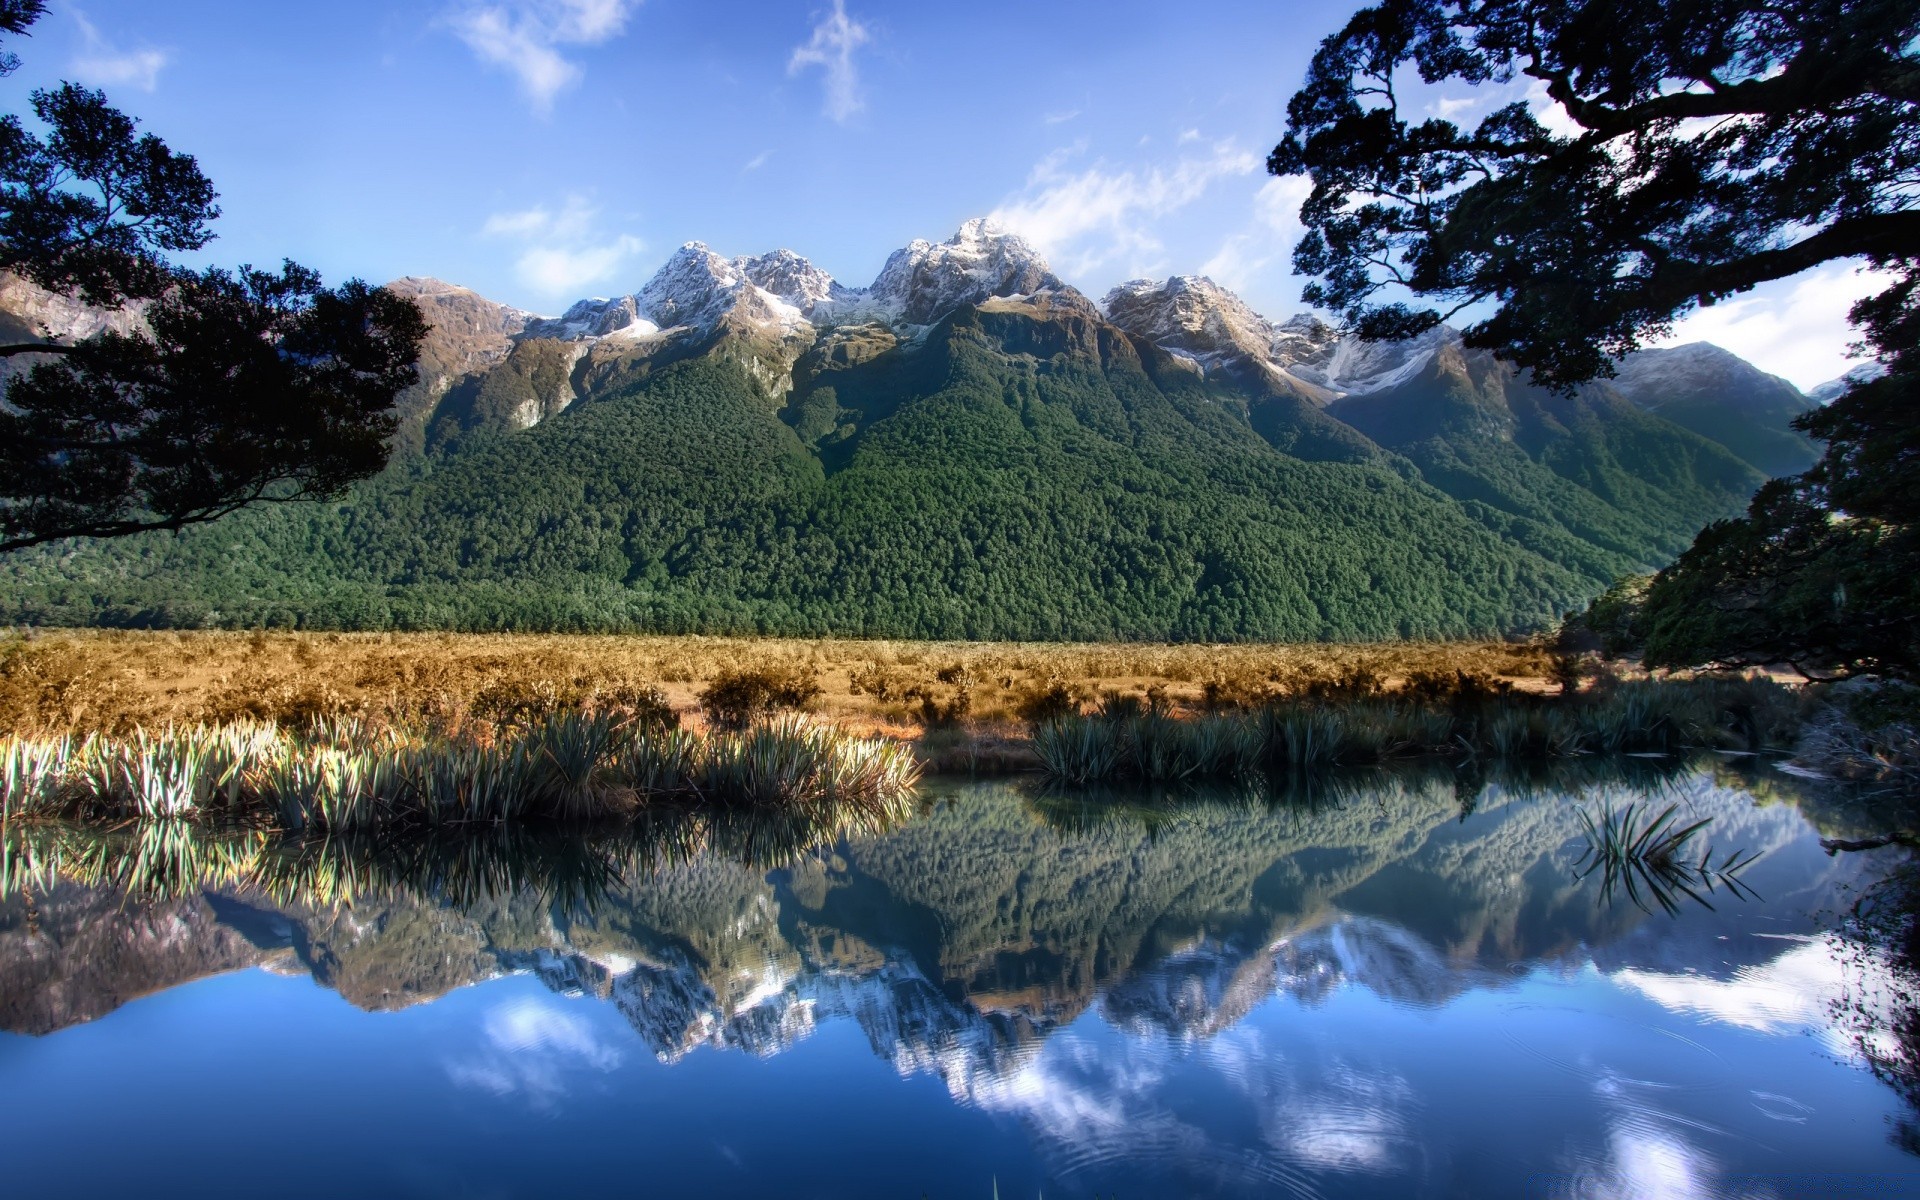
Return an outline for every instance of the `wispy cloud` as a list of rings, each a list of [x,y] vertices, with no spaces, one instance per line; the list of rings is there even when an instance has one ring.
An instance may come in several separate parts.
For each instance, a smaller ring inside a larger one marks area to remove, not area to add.
[[[1083,110],[1077,109],[1063,111],[1046,114],[1043,119],[1046,124],[1053,125],[1066,123],[1077,119]]]
[[[575,299],[595,284],[611,278],[646,246],[640,238],[629,234],[612,234],[601,229],[600,210],[584,196],[573,195],[557,208],[541,205],[529,209],[491,214],[480,229],[483,236],[521,243],[522,248],[514,265],[521,280],[544,296]]]
[[[72,6],[68,11],[80,29],[84,48],[72,61],[71,69],[80,80],[103,87],[129,86],[149,93],[156,89],[160,71],[172,61],[170,52],[162,49],[146,48],[123,50],[108,43],[81,9]]]
[[[834,0],[832,9],[820,16],[807,43],[793,49],[787,72],[792,76],[813,66],[823,69],[825,95],[823,112],[836,121],[844,122],[863,108],[865,103],[855,62],[855,50],[873,40],[869,28],[847,15],[844,0]]]
[[[1284,267],[1293,248],[1305,231],[1298,218],[1299,208],[1311,191],[1311,182],[1305,175],[1268,178],[1255,195],[1248,224],[1225,239],[1218,251],[1201,266],[1201,273],[1233,291],[1248,291],[1257,278],[1278,265]]]
[[[763,151],[744,164],[742,168],[743,173],[756,171],[765,166],[771,156],[772,151]]]
[[[1084,152],[1083,145],[1056,152],[1034,167],[1022,192],[1008,198],[989,215],[996,222],[1029,238],[1069,274],[1090,272],[1115,259],[1126,259],[1137,273],[1157,269],[1162,244],[1155,231],[1156,222],[1193,203],[1221,180],[1255,173],[1261,164],[1258,156],[1230,141],[1217,144],[1170,164],[1116,168],[1101,160],[1076,170],[1070,164]]]
[[[511,72],[538,112],[550,111],[555,95],[578,82],[583,73],[579,65],[565,56],[563,47],[599,45],[620,35],[641,0],[506,0],[500,3],[464,3],[447,14],[445,24],[485,63]]]

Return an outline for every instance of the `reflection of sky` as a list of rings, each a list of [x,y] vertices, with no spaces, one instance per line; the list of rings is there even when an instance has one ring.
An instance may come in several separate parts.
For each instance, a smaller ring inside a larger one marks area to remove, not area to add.
[[[1614,972],[1565,966],[1463,991],[1436,1005],[1434,981],[1400,977],[1448,968],[1378,921],[1346,918],[1317,935],[1338,967],[1296,974],[1280,946],[1268,969],[1270,996],[1218,1033],[1197,1039],[1141,1020],[1132,1008],[1118,1025],[1092,1012],[1049,1040],[996,1085],[974,1079],[973,1103],[1019,1122],[1065,1194],[1105,1194],[1130,1184],[1147,1195],[1517,1195],[1518,1181],[1537,1175],[1544,1196],[1718,1198],[1726,1176],[1817,1169],[1907,1169],[1885,1137],[1889,1098],[1861,1073],[1832,1060],[1845,1040],[1831,1031],[1828,1006],[1846,980],[1826,943],[1794,937],[1772,961],[1742,969],[1726,980],[1637,969]],[[1193,967],[1177,962],[1181,985],[1167,994],[1191,999]]]

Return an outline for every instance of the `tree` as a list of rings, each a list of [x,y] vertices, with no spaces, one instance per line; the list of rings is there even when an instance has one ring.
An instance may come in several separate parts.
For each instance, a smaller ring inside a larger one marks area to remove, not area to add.
[[[212,238],[216,194],[193,158],[173,151],[91,90],[70,83],[32,93],[32,111],[45,132],[33,133],[17,114],[0,117],[0,267],[44,288],[102,308],[135,310],[134,328],[61,345],[50,339],[0,346],[0,360],[32,355],[30,367],[10,377],[0,415],[0,552],[73,536],[110,536],[208,521],[252,503],[327,498],[385,466],[394,397],[417,379],[415,364],[427,326],[412,301],[355,280],[328,290],[315,273],[288,261],[280,271],[185,270],[167,256],[202,249]],[[44,0],[0,0],[0,31],[21,36],[44,13]],[[17,68],[17,56],[0,55],[0,75]]]
[[[1293,256],[1298,271],[1318,277],[1305,298],[1340,310],[1370,339],[1411,336],[1475,305],[1496,307],[1465,331],[1466,342],[1533,370],[1544,383],[1569,384],[1612,373],[1609,363],[1693,308],[1834,259],[1858,257],[1903,271],[1920,253],[1920,15],[1910,0],[1627,0],[1538,4],[1527,0],[1392,0],[1361,11],[1318,50],[1268,167],[1277,174],[1307,173],[1315,185],[1301,212],[1308,231]],[[1413,121],[1399,99],[1415,76],[1429,85],[1451,80],[1496,88],[1529,80],[1564,111],[1578,133],[1552,133],[1520,97],[1492,110],[1470,132],[1439,116]],[[1446,310],[1374,300],[1393,287],[1448,302]]]
[[[1547,5],[1515,0],[1389,0],[1361,11],[1319,48],[1268,167],[1312,177],[1295,269],[1313,277],[1305,298],[1340,310],[1364,338],[1409,337],[1468,310],[1482,314],[1463,336],[1562,388],[1612,374],[1612,363],[1693,309],[1831,260],[1864,260],[1893,274],[1895,285],[1852,311],[1888,371],[1798,422],[1830,449],[1808,474],[1764,487],[1744,519],[1713,525],[1649,587],[1640,621],[1651,665],[1796,661],[1814,669],[1914,671],[1920,549],[1913,526],[1920,483],[1920,315],[1920,9],[1907,0],[1587,0]],[[1401,108],[1413,80],[1499,89],[1505,101],[1467,130],[1442,117],[1417,118]],[[1543,125],[1530,101],[1552,101],[1569,122],[1562,133]],[[1446,308],[1414,306],[1413,296],[1445,302]]]

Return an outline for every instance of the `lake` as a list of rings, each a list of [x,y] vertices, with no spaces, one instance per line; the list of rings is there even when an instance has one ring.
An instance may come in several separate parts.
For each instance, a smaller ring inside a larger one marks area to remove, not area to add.
[[[1759,768],[1640,761],[1523,780],[1439,767],[1336,775],[1234,790],[1074,795],[1015,780],[928,783],[918,816],[888,828],[665,814],[632,829],[276,847],[261,835],[33,828],[9,836],[0,904],[0,1143],[10,1195],[515,1197],[552,1195],[822,1197],[1768,1197],[1920,1195],[1920,1118],[1880,1074],[1902,1079],[1901,975],[1873,945],[1849,937],[1852,905],[1909,861],[1901,848],[1827,855],[1818,839],[1878,829],[1865,809]],[[1631,897],[1580,871],[1583,809],[1596,816],[1634,802],[1707,818],[1714,849],[1759,852],[1736,893]]]

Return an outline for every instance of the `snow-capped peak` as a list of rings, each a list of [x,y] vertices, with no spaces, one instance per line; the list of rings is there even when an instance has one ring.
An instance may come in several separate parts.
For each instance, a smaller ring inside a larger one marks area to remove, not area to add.
[[[752,284],[811,318],[816,312],[855,299],[859,293],[836,282],[831,275],[790,250],[780,249],[763,255],[734,259],[733,264]]]
[[[1029,242],[982,217],[966,221],[952,238],[938,244],[918,239],[891,255],[865,297],[869,304],[908,324],[927,325],[959,307],[998,297],[1031,296],[1044,291],[1071,292],[1070,288],[1054,274],[1040,253]]]

